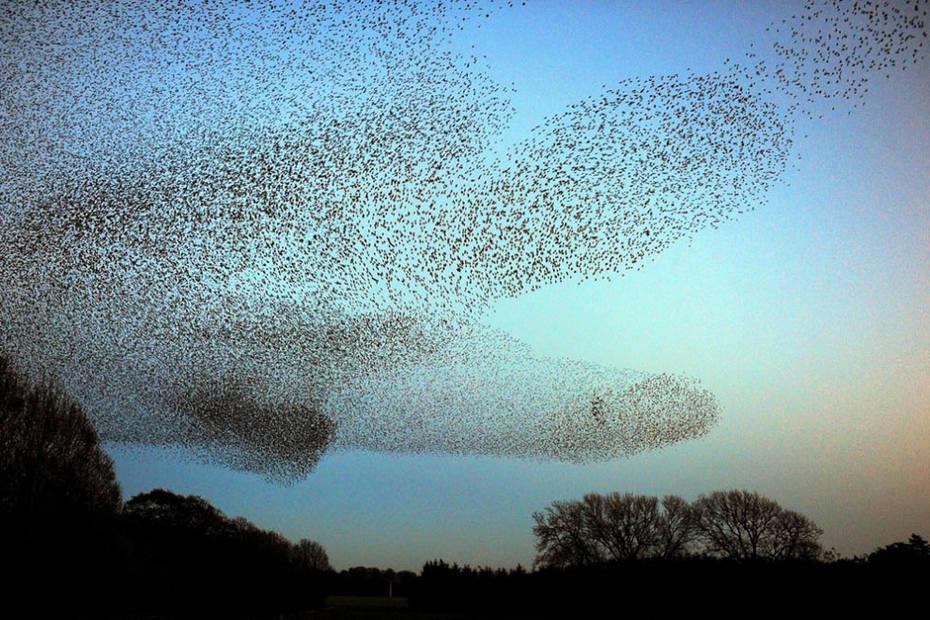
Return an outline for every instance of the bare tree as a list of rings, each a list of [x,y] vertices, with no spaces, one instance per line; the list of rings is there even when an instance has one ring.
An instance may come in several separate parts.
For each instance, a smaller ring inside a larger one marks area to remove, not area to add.
[[[815,523],[802,514],[788,510],[783,510],[776,522],[774,557],[781,559],[817,559],[822,554],[822,547],[817,540],[824,532]]]
[[[817,540],[823,531],[803,515],[784,509],[775,502],[756,493],[744,490],[716,491],[708,496],[701,496],[694,504],[701,536],[706,547],[710,553],[734,559],[792,559],[816,556],[820,548]]]
[[[688,553],[690,544],[694,539],[697,532],[697,521],[695,511],[689,503],[679,496],[667,495],[662,500],[662,512],[660,516],[658,526],[656,555],[665,559],[679,557]]]
[[[604,496],[593,494],[585,496],[583,503],[587,528],[587,535],[606,550],[608,558],[614,560],[633,560],[651,556],[657,547],[660,517],[657,498],[648,496],[628,494],[622,495],[616,492]]]
[[[295,548],[295,553],[298,565],[311,570],[320,571],[327,571],[332,570],[325,548],[318,542],[308,539],[301,539],[297,544]]]
[[[693,539],[695,528],[693,513],[686,501],[674,496],[668,496],[660,503],[657,497],[615,493],[605,494],[588,493],[581,501],[567,502],[555,502],[543,513],[534,513],[538,552],[536,565],[557,566],[581,565],[606,561],[621,561],[657,557],[671,557],[683,554],[687,544]]]
[[[590,538],[585,522],[585,511],[582,503],[576,502],[555,501],[542,512],[533,513],[533,518],[536,523],[533,529],[536,539],[537,556],[534,565],[541,567],[559,567],[585,565],[603,561],[604,557],[595,542]]]
[[[589,493],[581,501],[556,501],[542,513],[534,513],[538,566],[576,566],[608,561],[624,561],[651,558],[668,559],[685,556],[697,551],[732,559],[813,559],[819,557],[821,550],[818,540],[823,531],[804,515],[784,509],[775,502],[754,492],[733,490],[715,492],[690,504],[680,497],[668,494],[661,501],[651,496],[613,493],[605,495]]]

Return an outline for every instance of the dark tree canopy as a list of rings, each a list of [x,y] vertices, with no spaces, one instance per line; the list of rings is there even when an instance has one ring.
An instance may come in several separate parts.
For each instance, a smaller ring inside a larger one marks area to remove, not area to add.
[[[202,534],[223,534],[234,530],[233,522],[226,518],[223,513],[199,496],[182,496],[163,489],[155,489],[149,492],[138,494],[126,502],[124,513],[127,519],[159,526],[192,530]]]
[[[818,558],[822,549],[817,541],[823,530],[802,514],[782,508],[774,501],[749,491],[719,491],[700,498],[691,505],[679,496],[670,495],[663,498],[641,495],[613,493],[605,495],[589,493],[581,501],[555,501],[542,512],[534,513],[537,556],[534,564],[541,567],[566,567],[645,559],[669,559],[697,554],[741,560],[751,559],[790,560]]]
[[[121,494],[114,472],[112,459],[101,449],[99,436],[82,408],[64,396],[58,388],[49,383],[32,387],[16,373],[7,359],[0,354],[0,476],[0,514],[8,518],[54,517],[60,519],[78,515],[117,514],[121,505]]]
[[[588,534],[585,522],[584,504],[577,502],[554,501],[543,513],[538,512],[533,514],[535,525],[533,529],[536,539],[537,556],[535,563],[540,566],[580,566],[597,563],[603,560],[602,552]]]
[[[264,617],[270,610],[294,611],[320,604],[322,579],[299,559],[300,547],[277,532],[262,529],[243,517],[230,518],[202,497],[180,495],[164,489],[157,489],[135,496],[126,503],[122,521],[127,536],[133,543],[130,564],[134,577],[128,587],[135,600],[155,599],[153,610],[199,609],[202,617]],[[320,546],[319,551],[325,558],[325,551]]]
[[[868,556],[869,563],[885,565],[913,566],[920,565],[930,568],[930,544],[923,537],[913,532],[907,542],[897,542],[879,548]]]
[[[198,496],[184,496],[162,489],[155,489],[149,492],[138,494],[125,503],[124,516],[127,521],[149,532],[159,531],[187,539],[195,537],[200,545],[205,542],[220,543],[223,547],[239,549],[238,554],[257,554],[281,563],[291,565],[300,570],[330,570],[329,560],[324,547],[313,540],[303,539],[296,545],[277,532],[261,529],[243,517],[229,518],[206,500]]]
[[[657,548],[662,558],[669,559],[685,555],[688,551],[689,546],[695,536],[697,525],[695,513],[690,504],[680,497],[673,495],[667,495],[662,500],[662,514],[658,524],[657,541]]]
[[[233,617],[309,609],[322,603],[320,568],[329,566],[324,548],[308,539],[297,546],[277,532],[262,530],[244,518],[230,519],[202,497],[180,495],[161,489],[137,495],[123,506],[111,459],[101,450],[99,437],[82,408],[49,382],[34,386],[17,374],[9,359],[0,356],[0,544],[4,565],[18,569],[9,583],[13,608],[26,603],[37,617],[95,617],[131,613],[163,615],[181,610],[199,617]],[[37,584],[53,596],[22,601],[14,597],[34,591]]]
[[[818,540],[823,531],[804,515],[783,508],[776,502],[757,493],[744,490],[715,491],[707,496],[701,496],[694,504],[702,542],[710,554],[740,560],[773,559],[812,559],[819,556],[821,549]]]
[[[313,540],[304,538],[297,543],[294,553],[298,566],[311,570],[318,571],[331,571],[332,567],[324,547],[319,543]]]
[[[681,497],[667,496],[660,501],[657,497],[614,493],[604,495],[589,493],[580,501],[556,501],[543,512],[534,513],[537,554],[535,565],[543,567],[581,566],[609,561],[634,560],[648,558],[670,558],[685,554],[695,531],[695,522],[691,508]]]

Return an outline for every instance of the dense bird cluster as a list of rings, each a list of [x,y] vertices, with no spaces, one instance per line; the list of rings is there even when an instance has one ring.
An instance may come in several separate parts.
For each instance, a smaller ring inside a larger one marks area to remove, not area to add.
[[[489,155],[513,115],[508,87],[494,82],[473,57],[453,51],[455,34],[516,3],[475,2],[448,5],[402,0],[358,2],[92,2],[41,0],[0,6],[0,269],[2,346],[28,373],[53,375],[91,413],[105,438],[184,447],[237,467],[291,479],[309,471],[327,447],[472,453],[568,459],[610,458],[704,434],[718,417],[715,399],[692,380],[537,357],[516,340],[480,324],[491,303],[554,283],[623,274],[677,241],[756,207],[786,170],[796,118],[830,98],[862,102],[869,76],[924,59],[927,1],[889,7],[887,2],[810,2],[791,24],[778,25],[771,67],[751,52],[715,73],[631,77],[548,118],[501,158]]]

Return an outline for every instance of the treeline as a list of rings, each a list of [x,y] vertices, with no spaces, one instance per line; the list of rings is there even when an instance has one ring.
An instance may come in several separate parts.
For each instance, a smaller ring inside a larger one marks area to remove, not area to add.
[[[461,566],[440,560],[428,561],[410,591],[409,608],[430,613],[449,613],[468,618],[539,618],[598,617],[637,614],[660,617],[676,614],[692,614],[699,609],[708,609],[716,617],[744,617],[757,615],[788,614],[804,617],[817,612],[830,615],[880,609],[887,615],[920,599],[930,578],[930,544],[915,533],[908,540],[883,547],[866,556],[841,559],[828,553],[818,558],[796,559],[737,559],[700,554],[666,558],[652,557],[633,560],[611,560],[583,565],[506,570]]]
[[[4,574],[4,601],[10,608],[21,607],[32,617],[47,617],[59,612],[71,617],[131,617],[155,614],[176,617],[262,617],[320,607],[330,566],[323,547],[306,538],[295,544],[275,532],[260,529],[244,518],[230,519],[204,499],[158,489],[135,496],[123,504],[112,461],[100,448],[98,435],[83,411],[51,384],[30,385],[15,373],[7,360],[0,355],[0,541]]]
[[[125,608],[143,602],[175,612],[179,610],[254,617],[318,607],[322,602],[324,583],[323,574],[330,569],[325,553],[317,543],[306,539],[294,544],[276,532],[260,529],[244,518],[229,519],[204,499],[192,496],[183,497],[161,489],[136,496],[127,502],[120,518],[119,535],[132,545],[131,551],[119,559],[132,576],[124,586]]]
[[[328,595],[347,596],[383,597],[389,596],[398,597],[408,597],[419,577],[416,572],[403,570],[384,569],[357,566],[336,572],[332,571],[326,577],[326,585],[325,590]]]
[[[862,557],[841,559],[832,551],[824,551],[818,541],[823,531],[810,519],[752,491],[728,490],[702,495],[692,504],[677,496],[658,497],[618,493],[585,495],[581,500],[557,501],[533,515],[537,554],[531,573],[520,567],[507,571],[450,564],[442,560],[428,562],[411,590],[410,607],[422,611],[467,614],[471,617],[588,617],[610,612],[655,614],[690,613],[702,602],[712,601],[716,615],[750,615],[762,610],[796,613],[814,608],[834,613],[839,609],[855,610],[860,605],[894,605],[898,593],[922,589],[930,576],[930,545],[917,534]]]
[[[159,489],[129,499],[120,512],[107,516],[75,519],[73,515],[45,516],[29,524],[22,519],[3,519],[4,569],[13,576],[10,600],[17,600],[40,617],[58,611],[101,617],[132,617],[139,615],[170,613],[172,617],[262,617],[321,606],[329,565],[315,565],[316,554],[307,552],[307,541],[295,545],[275,532],[263,530],[243,518],[230,519],[200,497],[178,495]]]

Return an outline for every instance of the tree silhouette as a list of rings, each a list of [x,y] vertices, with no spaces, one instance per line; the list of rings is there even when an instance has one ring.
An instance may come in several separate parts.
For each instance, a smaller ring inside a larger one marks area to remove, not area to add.
[[[785,510],[776,502],[757,493],[744,490],[716,491],[708,496],[701,496],[694,504],[700,534],[708,552],[714,555],[741,560],[772,559],[807,559],[816,558],[820,552],[818,540],[823,531],[806,517],[796,512]]]
[[[232,536],[239,528],[206,500],[197,496],[184,496],[162,489],[155,489],[146,493],[140,493],[126,502],[124,514],[127,519],[136,522],[144,522],[160,527],[167,527],[193,531],[200,535],[213,535]]]
[[[807,517],[796,512],[788,510],[782,510],[777,519],[775,525],[776,530],[774,538],[773,557],[780,559],[816,559],[821,555],[822,549],[821,545],[817,542],[823,531]]]
[[[115,476],[112,459],[101,449],[99,436],[81,407],[67,399],[58,388],[47,382],[37,386],[31,386],[14,371],[10,360],[0,355],[0,491],[0,514],[9,519],[30,520],[50,518],[61,520],[76,516],[113,515],[119,511],[121,504],[120,489]]]
[[[879,548],[868,556],[869,563],[889,566],[913,566],[922,565],[930,568],[930,543],[916,533],[912,533],[907,542],[896,542]]]
[[[328,571],[332,570],[325,548],[318,542],[308,539],[302,539],[296,544],[295,556],[300,567],[316,571]]]
[[[720,491],[699,498],[692,506],[679,496],[669,495],[660,500],[653,496],[613,493],[603,495],[589,492],[581,501],[556,501],[543,512],[534,513],[537,555],[535,565],[541,567],[582,566],[607,562],[622,562],[645,559],[669,559],[685,557],[697,552],[733,559],[769,559],[774,560],[817,559],[822,549],[817,541],[823,530],[802,514],[781,508],[775,501],[747,491]]]
[[[108,596],[97,598],[102,593],[113,594],[100,586],[114,579],[120,561],[121,541],[116,529],[121,503],[121,496],[111,460],[101,449],[99,436],[80,406],[66,398],[59,388],[49,382],[33,385],[15,371],[11,361],[0,353],[0,547],[9,575],[6,582],[7,605],[12,608],[27,606],[35,617],[79,616],[88,609],[102,609],[116,602]],[[37,585],[54,596],[34,597]]]
[[[696,513],[690,504],[681,497],[674,495],[667,495],[662,500],[662,511],[658,525],[656,555],[664,559],[670,559],[688,554],[689,546],[694,539],[697,531],[697,524]]]
[[[917,557],[923,558],[925,560],[930,560],[930,544],[923,538],[915,533],[912,533],[908,540],[908,544]]]
[[[294,610],[319,605],[323,579],[308,579],[307,567],[297,561],[299,548],[279,533],[261,529],[243,517],[230,518],[202,497],[180,495],[161,488],[137,495],[126,502],[123,519],[127,534],[132,542],[133,594],[134,599],[156,599],[152,610],[199,609],[204,615],[228,617],[240,614],[267,613],[267,609]]]
[[[605,496],[594,494],[587,494],[582,501],[587,537],[606,552],[606,558],[613,560],[635,560],[651,555],[657,546],[660,516],[657,498],[640,495],[612,493]]]
[[[585,509],[581,502],[554,501],[551,506],[545,508],[545,512],[537,512],[533,514],[535,524],[533,531],[537,539],[536,545],[537,555],[534,565],[540,567],[558,567],[588,565],[603,561],[604,557],[602,552],[591,538],[585,524]]]
[[[542,513],[534,513],[534,533],[537,538],[536,566],[549,567],[579,566],[607,561],[625,561],[649,558],[671,558],[684,555],[696,532],[695,513],[685,500],[676,496],[667,496],[660,502],[657,497],[614,493],[604,495],[589,492],[581,501],[567,502],[555,502]]]

